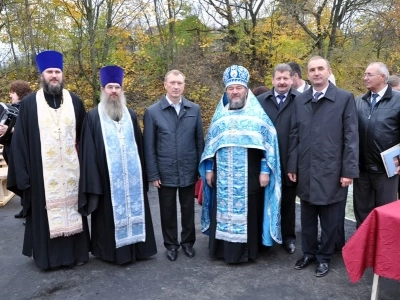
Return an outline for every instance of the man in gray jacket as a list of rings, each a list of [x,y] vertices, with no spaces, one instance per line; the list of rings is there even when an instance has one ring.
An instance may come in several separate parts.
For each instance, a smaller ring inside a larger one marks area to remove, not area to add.
[[[185,77],[179,70],[172,70],[166,74],[164,82],[166,93],[159,101],[146,109],[144,116],[144,143],[146,167],[148,180],[158,189],[162,230],[164,242],[167,252],[167,258],[171,261],[177,260],[177,251],[181,245],[185,254],[190,258],[194,257],[195,253],[193,246],[195,242],[194,203],[194,192],[195,184],[198,178],[198,167],[204,147],[203,125],[199,105],[187,100],[182,95],[185,83]],[[182,229],[180,244],[177,235],[177,216],[176,195],[178,190],[181,209],[181,223]]]

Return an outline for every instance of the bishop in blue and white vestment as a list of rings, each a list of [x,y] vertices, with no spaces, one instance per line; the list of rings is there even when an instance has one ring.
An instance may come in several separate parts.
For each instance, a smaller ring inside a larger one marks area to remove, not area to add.
[[[232,109],[230,98],[228,105],[222,97],[217,107],[210,125],[199,169],[203,181],[203,202],[201,222],[203,232],[210,235],[210,256],[214,258],[222,258],[228,263],[238,263],[258,259],[260,245],[272,246],[274,242],[281,243],[280,207],[281,191],[281,179],[279,153],[276,130],[254,95],[247,88],[249,73],[244,67],[234,65],[228,68],[224,74],[225,86],[229,95],[229,86],[234,85],[234,89],[242,89],[244,96],[244,107]],[[269,174],[269,182],[266,187],[261,186],[260,174]],[[214,181],[211,188],[206,179],[208,171],[214,173]]]

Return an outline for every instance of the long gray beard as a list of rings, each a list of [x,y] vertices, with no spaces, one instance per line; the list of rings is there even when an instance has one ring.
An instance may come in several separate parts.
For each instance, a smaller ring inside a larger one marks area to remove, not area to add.
[[[55,86],[50,84],[50,83],[45,81],[43,77],[41,77],[40,82],[40,84],[43,89],[45,93],[55,96],[56,95],[61,95],[64,87],[64,80],[62,80],[59,84]]]
[[[123,109],[126,105],[126,98],[124,94],[121,94],[118,100],[112,100],[103,92],[102,91],[100,98],[101,103],[103,103],[103,107],[105,112],[108,117],[117,122],[121,120],[123,115]]]

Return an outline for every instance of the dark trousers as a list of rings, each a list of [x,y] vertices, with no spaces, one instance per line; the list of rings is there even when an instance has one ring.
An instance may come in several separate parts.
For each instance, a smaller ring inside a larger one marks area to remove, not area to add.
[[[194,192],[195,184],[185,187],[168,187],[162,186],[158,189],[160,210],[162,232],[164,241],[164,246],[168,249],[178,249],[180,244],[187,246],[193,246],[196,239],[195,233],[194,210]],[[178,190],[181,213],[181,225],[182,229],[181,234],[181,243],[178,242],[177,223],[177,201],[176,197],[177,191]]]
[[[282,236],[283,242],[293,242],[296,240],[295,227],[296,221],[295,217],[296,205],[295,200],[296,202],[296,190],[297,186],[290,186],[282,185],[282,190],[281,213],[281,226]]]
[[[322,263],[330,261],[334,253],[337,233],[338,216],[340,208],[343,204],[340,202],[333,203],[328,205],[314,205],[306,201],[301,200],[301,215],[302,237],[302,249],[305,256],[312,258],[316,258],[318,262]],[[321,231],[321,245],[318,247],[318,217],[320,221]]]
[[[344,227],[345,219],[346,207],[347,199],[345,200],[340,202],[340,205],[338,213],[337,228],[337,236],[335,246],[335,251],[341,251],[346,242],[345,239],[345,231]]]
[[[390,203],[397,200],[397,195],[399,180],[398,175],[388,178],[386,173],[378,173],[360,172],[359,178],[355,178],[353,185],[353,198],[354,212],[358,228],[372,210],[377,207]]]

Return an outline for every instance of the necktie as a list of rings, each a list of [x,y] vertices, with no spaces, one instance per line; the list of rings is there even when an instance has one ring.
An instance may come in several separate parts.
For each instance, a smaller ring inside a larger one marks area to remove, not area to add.
[[[370,114],[372,114],[373,109],[376,104],[376,100],[379,95],[375,93],[374,92],[371,96],[371,103],[370,110]]]
[[[324,92],[317,92],[313,95],[313,99],[312,102],[317,102],[319,98],[323,93]]]
[[[279,105],[279,109],[280,111],[283,106],[284,100],[286,96],[282,94],[281,94],[277,95],[277,96],[280,100],[278,104]]]

